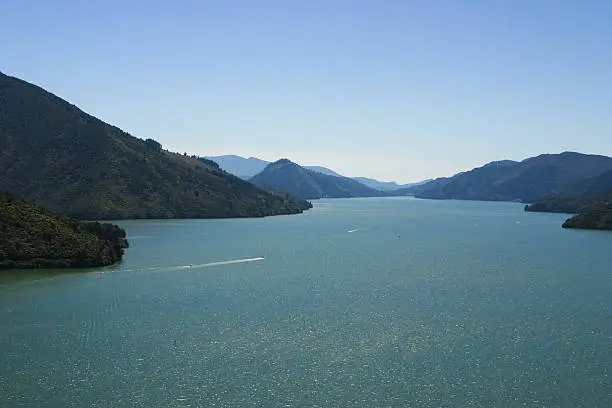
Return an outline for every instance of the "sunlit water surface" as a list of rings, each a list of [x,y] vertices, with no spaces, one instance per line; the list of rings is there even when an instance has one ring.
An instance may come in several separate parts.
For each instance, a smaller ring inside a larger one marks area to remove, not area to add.
[[[121,265],[87,272],[16,272],[0,274],[0,407],[594,407],[612,407],[612,233],[560,229],[564,215],[524,213],[519,204],[401,199],[317,200],[314,209],[302,215],[245,220],[123,221],[132,245]]]

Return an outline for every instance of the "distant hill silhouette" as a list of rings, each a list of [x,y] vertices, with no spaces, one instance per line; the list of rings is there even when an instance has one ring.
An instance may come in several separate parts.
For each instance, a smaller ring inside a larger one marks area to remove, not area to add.
[[[350,178],[338,177],[323,174],[302,167],[286,159],[282,159],[267,166],[262,172],[250,179],[251,182],[259,186],[270,188],[292,194],[305,199],[314,199],[326,197],[335,198],[367,197],[384,195],[381,192],[370,188]]]
[[[56,213],[83,219],[253,217],[302,212],[310,203],[262,190],[221,170],[214,162],[168,152],[157,141],[138,139],[82,111],[75,106],[32,84],[0,73],[0,188]]]
[[[220,168],[243,179],[248,180],[265,169],[271,162],[252,157],[246,158],[235,155],[223,155],[221,156],[206,156],[205,158],[213,161],[218,164]],[[303,167],[320,173],[337,177],[344,177],[333,170],[320,166],[301,166]]]
[[[403,190],[412,187],[424,184],[432,180],[426,180],[419,182],[415,183],[399,184],[395,182],[387,182],[379,181],[375,179],[364,177],[353,177],[353,179],[371,188],[382,191],[389,192],[395,192],[399,190]]]
[[[223,155],[221,156],[206,156],[206,159],[212,160],[220,166],[220,168],[243,179],[248,180],[264,170],[264,168],[270,164],[270,162],[253,157],[246,158],[235,155]],[[394,182],[387,182],[379,181],[375,179],[366,177],[349,177],[366,186],[376,190],[389,192],[425,183],[430,180],[426,180],[422,182],[406,184],[398,184]],[[320,166],[300,166],[306,169],[311,170],[326,175],[338,177],[345,177],[337,172],[326,167]]]
[[[449,177],[440,177],[432,180],[428,180],[422,183],[418,183],[392,191],[391,193],[394,195],[401,196],[408,195],[412,196],[416,196],[423,192],[427,190],[436,188],[440,188],[444,185],[450,182],[451,178]]]
[[[444,199],[491,200],[533,202],[548,197],[569,194],[575,190],[576,186],[586,182],[597,183],[596,177],[612,169],[612,158],[604,156],[583,154],[572,152],[565,152],[558,154],[546,154],[524,160],[520,162],[508,161],[493,162],[481,167],[447,178],[437,179],[416,188],[409,188],[406,193],[413,193],[417,198]]]
[[[0,269],[13,268],[48,268],[89,267],[109,265],[121,260],[127,243],[124,230],[115,225],[107,224],[79,222],[68,218],[55,215],[39,207],[0,191]]]
[[[205,158],[218,164],[221,169],[245,180],[249,179],[263,170],[270,162],[253,157],[246,158],[236,155],[224,155],[220,156],[206,156]]]

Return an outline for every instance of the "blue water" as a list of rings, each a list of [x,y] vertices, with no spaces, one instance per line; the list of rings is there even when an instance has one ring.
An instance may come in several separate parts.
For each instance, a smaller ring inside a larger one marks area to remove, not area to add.
[[[524,213],[520,204],[379,198],[316,201],[314,209],[302,215],[246,220],[123,221],[132,244],[122,264],[88,272],[50,271],[0,273],[0,408],[13,407],[612,407],[612,233],[560,229],[564,215]]]

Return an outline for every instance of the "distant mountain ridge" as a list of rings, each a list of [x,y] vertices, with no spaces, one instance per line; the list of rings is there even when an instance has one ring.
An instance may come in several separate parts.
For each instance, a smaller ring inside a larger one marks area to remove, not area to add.
[[[335,177],[346,177],[328,168],[320,166],[302,166],[305,168],[309,170],[315,171],[315,172]]]
[[[385,182],[376,180],[371,178],[363,177],[353,177],[353,179],[371,188],[382,191],[387,192],[395,192],[401,189],[403,189],[424,184],[432,180],[425,180],[420,182],[403,184],[399,184],[395,182]]]
[[[304,199],[335,198],[372,197],[381,196],[384,194],[379,191],[366,186],[350,178],[333,176],[321,173],[305,168],[294,163],[287,159],[281,159],[269,165],[260,173],[249,180],[254,184],[263,187],[292,194]]]
[[[573,152],[564,152],[559,154],[545,154],[529,158],[519,162],[505,160],[489,163],[481,167],[465,172],[459,173],[449,178],[440,178],[416,187],[408,188],[405,192],[414,194],[417,198],[442,199],[487,200],[532,202],[548,197],[567,193],[574,190],[577,185],[592,179],[612,169],[612,158],[605,156],[584,154]]]
[[[75,106],[35,85],[0,73],[0,189],[59,214],[89,220],[137,218],[204,218],[251,217],[298,213],[310,207],[308,202],[265,191],[221,170],[216,163],[166,151],[161,144],[152,139],[138,139],[82,111]]]
[[[224,155],[220,156],[205,156],[206,159],[211,160],[218,164],[220,168],[243,179],[248,180],[257,174],[263,171],[265,167],[272,163],[270,162],[253,157],[246,158],[235,155]],[[362,177],[349,177],[373,189],[388,192],[415,185],[419,185],[430,180],[427,180],[417,183],[401,184],[393,182],[385,182],[376,180],[372,178]],[[306,169],[311,170],[326,175],[337,177],[347,177],[339,173],[326,167],[320,166],[300,166]]]
[[[218,164],[221,169],[229,173],[246,180],[261,172],[270,162],[253,157],[246,158],[236,155],[224,155],[222,156],[205,156],[204,158],[212,161]]]
[[[248,180],[265,169],[271,162],[253,157],[246,158],[236,155],[224,155],[220,156],[205,156],[205,158],[218,164],[220,168],[227,172],[235,175],[246,180]],[[343,177],[342,175],[328,168],[320,166],[301,166],[314,171],[323,174],[338,177]]]

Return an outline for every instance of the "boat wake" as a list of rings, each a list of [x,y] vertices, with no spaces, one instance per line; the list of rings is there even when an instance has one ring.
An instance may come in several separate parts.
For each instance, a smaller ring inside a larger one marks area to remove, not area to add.
[[[159,266],[144,268],[140,268],[124,270],[124,272],[132,272],[155,271],[182,270],[189,269],[198,269],[219,266],[234,264],[246,263],[260,261],[266,259],[263,257],[256,257],[254,258],[237,259],[231,260],[222,261],[200,264],[191,264],[175,266]]]
[[[215,262],[202,264],[190,265],[184,265],[175,268],[177,269],[191,269],[211,267],[218,266],[234,264],[253,262],[260,261],[266,259],[263,257],[254,257],[256,258],[251,258],[231,260]]]

